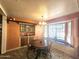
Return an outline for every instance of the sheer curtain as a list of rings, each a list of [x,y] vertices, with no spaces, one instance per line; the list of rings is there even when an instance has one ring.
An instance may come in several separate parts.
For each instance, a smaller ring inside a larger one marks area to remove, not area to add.
[[[71,22],[68,22],[68,30],[67,41],[70,45],[71,43]]]
[[[70,45],[71,43],[71,22],[67,22],[67,23],[64,22],[62,23],[49,24],[48,25],[44,27],[44,37],[53,38],[51,39],[55,40],[62,42],[66,42],[65,41],[69,43]],[[67,31],[67,36],[66,35],[66,31],[65,33],[66,28],[65,25],[68,24],[67,28],[68,26]],[[67,38],[66,40],[65,37],[67,37]]]

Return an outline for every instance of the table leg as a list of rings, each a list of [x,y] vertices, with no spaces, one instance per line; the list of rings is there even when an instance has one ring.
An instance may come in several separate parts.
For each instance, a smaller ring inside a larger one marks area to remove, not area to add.
[[[39,59],[38,58],[40,55],[41,51],[39,49],[35,52],[37,52],[37,54],[35,58],[35,59]]]

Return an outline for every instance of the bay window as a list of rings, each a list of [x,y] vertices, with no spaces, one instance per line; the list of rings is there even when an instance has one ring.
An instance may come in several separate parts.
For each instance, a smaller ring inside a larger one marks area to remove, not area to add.
[[[52,38],[52,39],[62,43],[66,42],[70,44],[71,44],[71,21],[67,21],[69,22],[56,23],[47,24],[49,25],[45,26],[44,31],[44,37],[47,37]],[[67,25],[67,26],[66,27],[66,25]]]

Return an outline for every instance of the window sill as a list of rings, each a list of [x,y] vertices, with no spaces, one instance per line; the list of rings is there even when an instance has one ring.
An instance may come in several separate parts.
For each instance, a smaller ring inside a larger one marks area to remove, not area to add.
[[[59,44],[67,47],[72,47],[73,49],[73,46],[72,45],[68,43],[63,40],[52,40]]]

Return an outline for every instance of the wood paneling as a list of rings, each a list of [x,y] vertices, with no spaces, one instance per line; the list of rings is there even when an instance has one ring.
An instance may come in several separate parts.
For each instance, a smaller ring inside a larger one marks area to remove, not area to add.
[[[27,18],[23,18],[13,17],[9,16],[8,19],[9,20],[15,18],[14,22],[15,21],[16,22],[20,21],[18,22],[23,22],[28,23],[37,24],[38,22],[38,21]]]
[[[13,49],[19,47],[20,43],[21,45],[19,38],[20,40],[20,26],[17,22],[17,21],[21,21],[27,23],[29,23],[36,24],[37,22],[30,19],[22,19],[17,17],[8,17],[8,20],[10,20],[10,18],[13,18],[11,19],[15,18],[15,20],[11,21],[8,22],[7,29],[7,50]]]
[[[15,22],[9,22],[7,28],[8,26],[7,31],[7,50],[19,47],[19,40],[20,34],[19,25]]]

